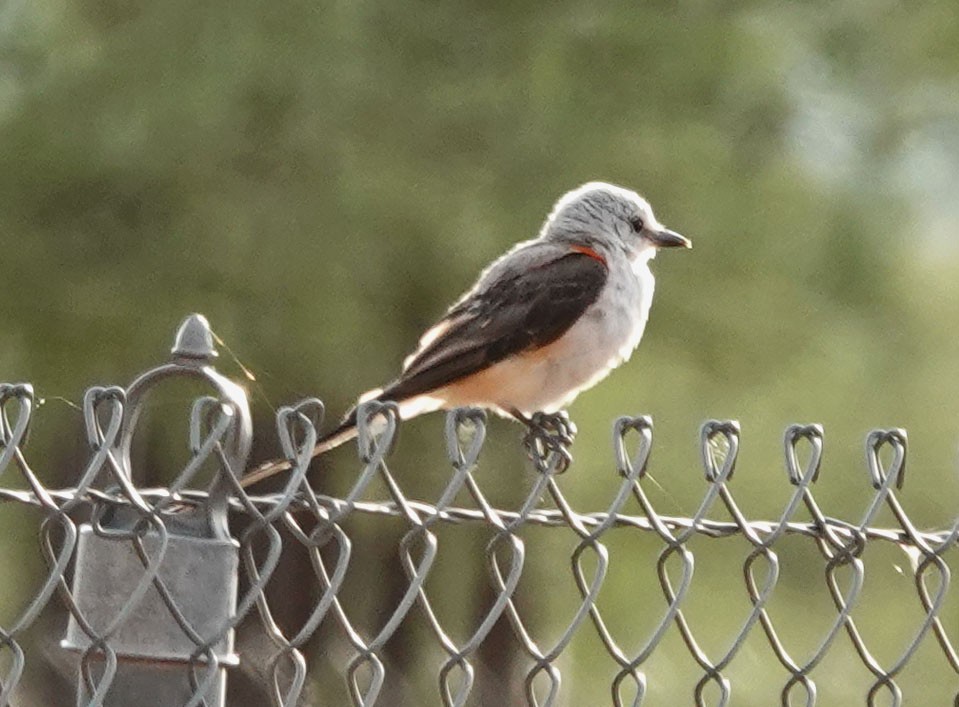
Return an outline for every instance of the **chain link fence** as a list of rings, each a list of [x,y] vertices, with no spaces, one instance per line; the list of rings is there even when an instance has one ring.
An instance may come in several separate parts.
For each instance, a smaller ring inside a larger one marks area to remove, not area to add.
[[[823,436],[819,426],[791,426],[784,435],[784,454],[791,494],[778,519],[751,520],[739,509],[731,482],[739,453],[740,431],[736,422],[706,422],[699,438],[706,492],[692,517],[664,516],[646,493],[654,427],[648,417],[622,417],[614,423],[613,450],[619,485],[606,509],[578,511],[561,489],[573,428],[563,416],[544,417],[525,439],[533,476],[528,494],[514,511],[494,507],[478,481],[487,425],[483,412],[462,408],[446,416],[448,480],[435,502],[408,499],[388,463],[397,425],[394,407],[373,402],[360,408],[359,472],[344,495],[319,495],[305,479],[324,409],[315,398],[280,410],[275,419],[280,444],[292,466],[279,492],[252,496],[238,486],[252,443],[252,422],[244,390],[212,369],[212,337],[203,317],[193,316],[179,330],[171,362],[146,372],[126,388],[93,387],[82,400],[89,457],[71,489],[48,489],[24,449],[36,402],[27,384],[0,386],[0,518],[16,509],[29,511],[28,537],[38,534],[45,568],[33,573],[6,562],[0,587],[0,705],[307,705],[332,704],[573,705],[566,684],[591,678],[589,704],[804,705],[850,704],[831,689],[849,674],[865,670],[861,704],[959,704],[958,605],[950,582],[959,543],[959,517],[950,528],[917,529],[896,494],[905,479],[907,440],[903,430],[874,430],[865,443],[873,495],[861,518],[850,522],[826,516],[813,493],[822,462]],[[193,402],[189,422],[189,458],[173,482],[159,489],[136,484],[131,469],[131,447],[145,396],[168,378],[191,378],[213,389]],[[861,629],[858,613],[868,606],[867,558],[878,545],[906,553],[911,599],[873,611],[910,617],[909,635],[892,650],[875,648],[875,634]],[[785,639],[777,596],[794,590],[783,573],[792,538],[815,553],[802,580],[828,596],[828,614],[789,619],[801,627],[802,641]],[[739,579],[721,586],[696,586],[708,614],[741,616],[731,637],[708,635],[714,625],[693,619],[695,561],[708,561],[716,543],[732,540]],[[605,601],[615,556],[631,571],[654,570],[655,586],[636,588],[632,603]],[[398,572],[351,577],[364,547],[398,559]],[[530,534],[564,534],[536,572]],[[566,614],[536,607],[563,586],[574,597]],[[736,697],[759,680],[776,687],[770,699]],[[453,594],[442,584],[451,573],[467,577],[468,595]],[[462,527],[477,551],[459,551],[446,532]],[[22,530],[0,537],[4,551],[27,540]],[[365,613],[355,608],[367,593],[384,603]],[[883,508],[895,518],[895,527],[873,527]],[[919,664],[920,677],[904,690],[901,677]],[[452,565],[436,580],[441,557],[452,555]],[[692,678],[683,686],[670,681],[676,673]]]

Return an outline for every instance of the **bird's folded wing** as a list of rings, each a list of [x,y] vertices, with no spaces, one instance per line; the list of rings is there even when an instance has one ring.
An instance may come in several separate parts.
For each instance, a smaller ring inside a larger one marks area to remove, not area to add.
[[[453,306],[442,320],[423,336],[418,350],[408,358],[401,376],[377,395],[377,399],[399,401],[434,390],[488,367],[505,358],[547,345],[562,336],[597,299],[607,280],[608,272],[604,258],[585,248],[558,248],[551,244],[546,259],[530,253],[531,267],[491,269],[474,290]]]

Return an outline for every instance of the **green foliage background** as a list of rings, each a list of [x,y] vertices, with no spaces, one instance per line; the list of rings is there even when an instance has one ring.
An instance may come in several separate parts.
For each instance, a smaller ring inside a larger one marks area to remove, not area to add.
[[[0,242],[4,268],[0,298],[0,380],[31,380],[47,404],[39,411],[30,448],[35,465],[52,485],[70,485],[84,460],[80,415],[72,407],[88,385],[126,381],[160,360],[181,317],[199,310],[258,380],[252,385],[261,459],[273,453],[271,406],[318,394],[336,416],[362,391],[390,379],[418,336],[491,258],[536,231],[555,197],[590,178],[618,182],[646,194],[663,222],[694,239],[695,250],[657,259],[657,295],[645,340],[633,360],[569,411],[580,426],[576,466],[561,482],[579,511],[603,510],[616,485],[607,429],[618,414],[649,413],[658,424],[651,472],[663,488],[650,490],[665,514],[691,514],[705,489],[697,457],[697,428],[705,418],[738,418],[745,430],[735,490],[748,516],[777,518],[788,495],[780,452],[782,430],[791,422],[822,422],[827,434],[820,498],[828,514],[856,521],[870,497],[861,441],[873,426],[906,426],[912,443],[904,503],[920,527],[946,527],[956,516],[959,274],[959,13],[953,3],[835,2],[475,3],[369,2],[302,3],[105,0],[14,2],[0,3]],[[740,572],[746,544],[704,540],[692,592],[691,620],[709,652],[718,655],[747,610]],[[612,573],[601,603],[628,645],[637,645],[664,608],[652,568],[659,545],[615,531]],[[922,618],[903,554],[874,553],[859,619],[884,665],[890,665]],[[814,546],[798,542],[783,549],[784,572],[772,609],[801,658],[833,617]],[[566,559],[573,535],[531,534],[522,600],[541,636],[555,636],[576,602]],[[480,532],[451,534],[429,588],[464,632],[484,606]],[[446,477],[439,418],[407,425],[394,467],[412,496],[434,498]],[[391,668],[389,704],[435,704],[435,654],[414,622]],[[594,638],[583,637],[562,662],[564,705],[606,704],[614,666]],[[511,424],[493,423],[483,477],[498,504],[513,508],[532,482]],[[731,669],[735,705],[773,705],[786,677],[755,630]],[[673,632],[649,666],[649,705],[687,704],[700,674]],[[816,673],[822,705],[858,704],[872,680],[842,636]],[[946,704],[959,690],[956,674],[929,637],[900,681],[915,704]],[[385,600],[370,579],[398,566],[380,527],[357,527],[380,554],[351,569],[355,611],[376,626]],[[321,647],[340,640],[332,627],[311,652],[316,705],[345,702],[341,660]],[[39,564],[31,526],[8,506],[0,506],[3,563]],[[346,450],[317,479],[331,493],[346,487],[357,464]],[[34,586],[20,573],[3,573],[0,595],[14,597]],[[509,703],[480,669],[477,704]],[[519,658],[504,663],[513,683],[529,666]],[[954,589],[945,614],[954,630],[959,611]],[[156,451],[184,441],[159,430]],[[241,375],[227,355],[221,369]]]

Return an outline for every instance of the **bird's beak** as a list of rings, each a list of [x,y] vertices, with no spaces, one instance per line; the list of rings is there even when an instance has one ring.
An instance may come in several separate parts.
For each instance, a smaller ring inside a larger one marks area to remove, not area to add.
[[[680,234],[668,229],[661,230],[649,233],[648,238],[657,248],[670,248],[675,247],[692,248],[692,244],[690,240]]]

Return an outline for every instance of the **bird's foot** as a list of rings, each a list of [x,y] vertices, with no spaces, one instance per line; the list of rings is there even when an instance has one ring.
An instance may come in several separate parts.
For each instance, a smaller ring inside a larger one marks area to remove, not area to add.
[[[569,468],[573,458],[570,449],[576,434],[576,427],[564,410],[556,413],[547,413],[537,412],[527,419],[524,415],[520,418],[527,425],[527,430],[523,437],[523,443],[531,460],[539,472],[563,473]]]

